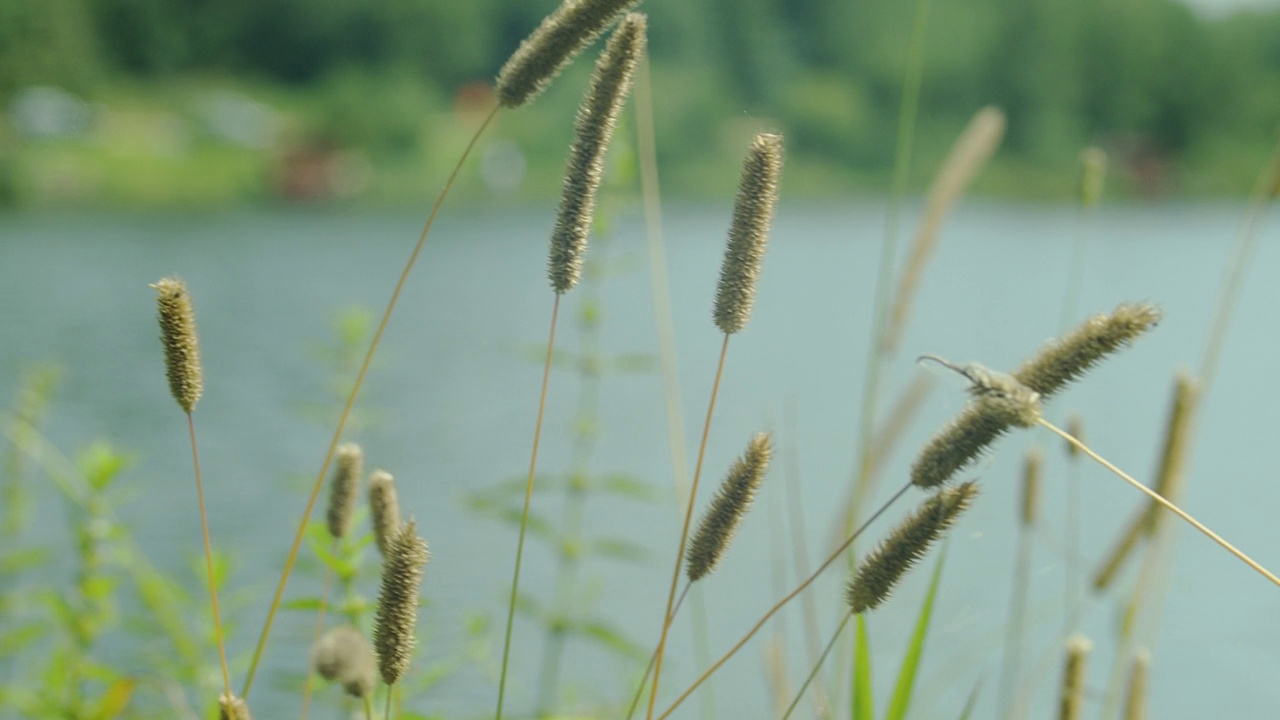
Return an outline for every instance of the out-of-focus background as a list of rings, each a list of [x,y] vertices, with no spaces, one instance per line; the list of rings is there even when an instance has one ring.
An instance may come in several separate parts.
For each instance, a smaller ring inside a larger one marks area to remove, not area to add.
[[[1161,326],[1049,405],[1053,421],[1078,412],[1096,449],[1144,481],[1154,476],[1175,370],[1199,370],[1241,227],[1257,237],[1186,472],[1185,507],[1269,567],[1280,566],[1279,487],[1267,459],[1279,425],[1274,336],[1280,256],[1275,208],[1253,212],[1244,198],[1271,164],[1280,116],[1280,3],[1155,0],[958,0],[930,2],[909,193],[900,208],[887,201],[917,2],[877,0],[646,0],[669,291],[682,431],[673,430],[658,343],[666,322],[640,202],[633,103],[616,134],[583,284],[564,297],[524,574],[508,687],[509,717],[620,718],[656,638],[678,531],[672,468],[692,465],[720,342],[710,308],[743,151],[752,132],[777,129],[787,137],[781,200],[751,324],[732,342],[708,448],[702,502],[754,431],[776,430],[776,468],[701,602],[679,618],[662,686],[669,701],[824,555],[855,471],[881,238],[897,222],[896,280],[922,225],[923,196],[954,141],[979,108],[994,104],[1008,117],[1004,141],[939,233],[897,351],[884,360],[877,424],[923,372],[934,382],[884,463],[872,500],[886,499],[907,478],[913,453],[964,404],[963,382],[916,366],[926,352],[1007,370],[1072,323],[1126,301],[1155,301],[1167,311]],[[221,579],[233,685],[240,685],[298,517],[357,365],[435,194],[492,103],[491,77],[554,0],[0,0],[0,663],[0,718],[210,718],[222,683],[212,646],[185,421],[167,394],[150,282],[176,273],[189,283],[200,325],[207,387],[195,416]],[[499,115],[463,169],[392,319],[347,435],[400,481],[402,504],[431,544],[418,653],[405,692],[405,718],[491,718],[512,560],[551,304],[544,256],[575,112],[597,44],[531,105]],[[910,718],[954,720],[973,697],[975,719],[1000,717],[1023,452],[1036,445],[1046,454],[1044,505],[1032,537],[1026,631],[1013,717],[1052,717],[1067,630],[1092,638],[1086,712],[1114,718],[1133,649],[1116,641],[1128,626],[1151,652],[1150,718],[1270,718],[1280,701],[1276,589],[1199,536],[1180,530],[1170,552],[1132,561],[1108,593],[1085,593],[1083,584],[1142,500],[1111,475],[1069,460],[1060,442],[1032,431],[1011,435],[976,469],[984,494],[952,534]],[[766,718],[798,685],[842,610],[843,566],[814,585],[812,608],[791,607],[674,718]],[[346,608],[367,628],[379,557],[348,543],[335,561],[319,529],[305,548],[251,699],[257,718],[296,717],[326,567],[356,567]],[[927,587],[935,554],[869,622],[877,707],[884,709]],[[813,693],[849,716],[849,645],[842,645]],[[1093,146],[1110,158],[1100,203],[1081,207],[1081,151]],[[318,691],[311,718],[351,717],[335,686]],[[1081,490],[1078,544],[1066,508],[1071,484]],[[1125,613],[1133,594],[1150,596],[1136,620]]]
[[[2,0],[0,15],[0,204],[23,207],[113,206],[184,207],[339,199],[381,204],[416,204],[435,187],[470,128],[469,115],[487,106],[489,81],[514,46],[543,15],[548,3],[501,0],[348,2],[344,0]],[[1280,10],[1273,3],[1155,0],[1141,2],[964,0],[932,8],[914,178],[920,184],[975,106],[992,102],[1009,114],[1010,130],[1005,149],[980,184],[980,193],[1017,198],[1067,198],[1069,171],[1081,145],[1098,144],[1113,153],[1117,192],[1136,197],[1239,195],[1247,189],[1259,155],[1274,138],[1280,102]],[[683,194],[718,194],[707,181],[714,167],[736,154],[743,124],[766,123],[787,133],[793,194],[832,196],[883,191],[889,169],[913,11],[877,0],[712,0],[701,3],[649,1],[660,151],[666,189]],[[462,195],[544,198],[554,194],[562,167],[566,125],[582,84],[570,80],[532,107],[504,119],[487,140],[479,172],[464,178]]]

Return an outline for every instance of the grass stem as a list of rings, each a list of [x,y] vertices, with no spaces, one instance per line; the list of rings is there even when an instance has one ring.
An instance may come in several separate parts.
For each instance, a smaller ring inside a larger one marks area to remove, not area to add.
[[[550,326],[532,449],[526,486],[512,582],[508,614],[505,632],[503,656],[499,681],[499,690],[495,718],[501,719],[505,697],[505,685],[508,669],[515,610],[517,602],[523,551],[527,530],[530,506],[549,380],[561,294],[556,292]]]
[[[783,715],[781,720],[788,720],[804,695],[808,687],[817,677],[822,666],[846,627],[850,619],[855,616],[849,611],[844,617],[823,650],[818,657],[812,669]]]
[[[830,555],[813,573],[790,593],[774,604],[740,640],[723,656],[709,668],[668,707],[657,720],[664,720],[702,684],[745,645],[764,625],[770,618],[817,579],[827,568],[838,560],[863,531],[910,489],[912,485],[907,483],[861,525],[839,546]]]
[[[418,240],[398,279],[341,413],[297,530],[254,653],[241,697],[247,699],[273,623],[305,533],[306,527],[354,404],[408,277],[419,256],[440,209],[465,162],[485,130],[497,114],[499,106],[495,106],[485,118],[466,146],[434,204]]]
[[[311,647],[314,648],[319,641],[324,630],[329,600],[329,595],[333,573],[331,569],[326,566],[322,585],[322,589],[317,617],[313,632]],[[313,691],[315,673],[308,660],[307,674],[304,685],[302,707],[300,720],[306,720]],[[338,543],[336,537],[333,546],[336,553]]]
[[[189,435],[192,450],[193,464],[201,522],[206,564],[207,577],[209,586],[216,642],[218,648],[221,671],[224,682],[224,691],[227,697],[231,697],[229,674],[221,623],[209,528],[203,490],[200,465],[197,448],[196,437],[192,415],[188,411],[187,416]]]
[[[1110,471],[1133,486],[1201,532],[1250,567],[1280,587],[1280,579],[1233,545],[1195,519],[1176,505],[1132,477],[1099,455],[1073,436],[1042,418],[1037,423],[1058,435]]]
[[[647,713],[648,720],[652,720],[657,696],[666,640],[672,619],[674,601],[681,568],[684,563],[684,558],[698,486],[711,424],[730,338],[730,334],[726,333],[723,339],[696,462],[688,500],[665,611],[662,629],[657,649],[651,690]]]

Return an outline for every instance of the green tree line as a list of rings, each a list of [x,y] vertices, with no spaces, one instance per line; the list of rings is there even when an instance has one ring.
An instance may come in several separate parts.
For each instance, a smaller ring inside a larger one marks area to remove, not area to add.
[[[956,0],[931,4],[920,139],[925,154],[944,145],[979,105],[994,103],[1010,117],[1006,156],[1030,165],[1063,161],[1087,144],[1102,143],[1161,162],[1254,155],[1272,139],[1280,113],[1280,12],[1255,11],[1211,18],[1199,16],[1178,0]],[[513,48],[554,4],[552,0],[363,0],[0,0],[0,101],[27,84],[54,84],[82,93],[118,78],[145,83],[189,76],[227,76],[303,89],[340,73],[413,78],[444,99],[468,82],[490,79]],[[915,4],[876,0],[648,0],[652,56],[668,120],[665,152],[678,155],[705,142],[703,120],[713,114],[770,118],[785,127],[793,152],[865,169],[888,167]]]

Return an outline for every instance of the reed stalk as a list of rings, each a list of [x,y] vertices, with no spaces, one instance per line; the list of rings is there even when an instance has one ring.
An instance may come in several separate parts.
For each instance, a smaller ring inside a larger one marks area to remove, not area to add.
[[[1256,572],[1280,588],[1280,579],[1271,572],[1173,503],[1141,483],[1096,453],[1083,443],[1048,421],[1041,418],[1039,424],[1078,448],[1083,453],[1146,495],[1159,505],[1173,513],[1233,555]]]
[[[466,160],[470,155],[482,134],[496,116],[501,106],[496,105],[487,115],[468,142],[434,203],[419,237],[397,280],[344,405],[296,531],[254,652],[241,696],[247,698],[250,691],[278,610],[305,534],[306,528],[357,397],[409,276],[423,248],[440,209]]]
[[[1037,449],[1028,452],[1024,460],[1022,482],[1022,496],[1019,516],[1018,545],[1012,582],[1009,619],[1006,626],[1004,655],[1000,677],[998,701],[1000,705],[998,717],[1006,718],[1010,717],[1019,675],[1024,638],[1026,607],[1034,542],[1034,533],[1041,479],[1043,456]]]

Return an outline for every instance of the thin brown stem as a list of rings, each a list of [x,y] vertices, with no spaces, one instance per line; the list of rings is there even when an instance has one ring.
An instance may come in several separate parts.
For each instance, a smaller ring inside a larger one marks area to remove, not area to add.
[[[744,646],[764,625],[767,621],[790,601],[810,585],[851,546],[858,536],[913,486],[908,482],[899,490],[879,509],[873,514],[839,546],[827,558],[811,575],[791,592],[772,606],[743,637],[723,656],[709,668],[668,707],[657,720],[664,720],[703,683]]]
[[[780,720],[788,720],[801,700],[810,684],[814,682],[818,675],[819,671],[838,640],[850,619],[854,617],[853,612],[847,612],[825,647],[817,659],[812,669],[784,714]]]
[[[1082,442],[1048,421],[1041,418],[1037,423],[1058,435],[1110,471],[1133,486],[1204,534],[1260,574],[1280,587],[1280,579],[1233,545],[1195,519],[1176,505],[1149,488],[1097,454]]]
[[[557,293],[554,301],[549,333],[532,449],[526,485],[510,598],[509,609],[505,633],[504,648],[499,684],[496,718],[501,719],[505,694],[505,684],[508,667],[512,634],[524,545],[526,536],[530,506],[546,400],[561,294]]]
[[[638,707],[640,701],[643,696],[643,692],[648,683],[649,676],[653,669],[657,655],[656,647],[650,659],[626,716],[626,720],[630,720]],[[687,583],[685,588],[681,593],[672,611],[672,618],[677,615],[686,597],[694,583]]]
[[[196,437],[192,415],[187,412],[188,428],[192,452],[195,481],[202,527],[203,540],[215,633],[224,685],[224,691],[227,697],[231,696],[228,666],[227,662],[218,601],[210,535],[203,490],[200,464],[198,456]]]
[[[333,573],[331,569],[326,566],[322,587],[319,609],[317,613],[317,618],[313,632],[311,647],[314,648],[318,642],[324,629],[328,606],[329,595]],[[314,683],[315,673],[308,664],[300,720],[306,720],[308,714]],[[337,549],[338,542],[335,537],[333,545],[334,549]]]
[[[306,527],[354,404],[408,277],[423,247],[440,209],[465,161],[469,156],[480,137],[497,114],[499,106],[495,107],[485,118],[468,143],[434,204],[418,240],[398,279],[341,413],[297,530],[254,653],[241,697],[247,698],[284,592],[305,533]]]
[[[663,660],[665,645],[672,618],[672,611],[681,568],[683,564],[687,541],[711,424],[728,347],[730,335],[726,332],[722,343],[697,458],[677,554],[675,560],[659,643],[657,648],[654,673],[647,713],[648,720],[652,720],[655,706]]]

